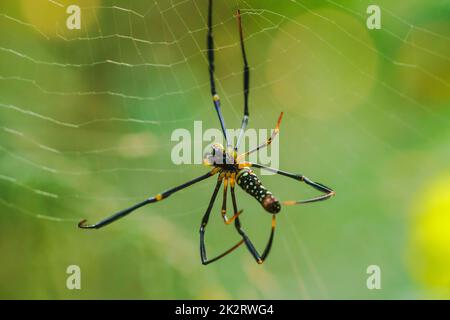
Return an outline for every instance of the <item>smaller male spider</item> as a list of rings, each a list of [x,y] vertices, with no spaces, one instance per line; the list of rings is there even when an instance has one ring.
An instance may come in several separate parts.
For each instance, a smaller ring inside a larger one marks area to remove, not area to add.
[[[244,65],[244,114],[239,135],[236,144],[233,149],[227,135],[225,123],[221,112],[220,99],[215,89],[214,70],[214,44],[212,32],[212,0],[209,0],[207,44],[211,93],[216,111],[219,119],[227,147],[217,144],[213,144],[211,153],[207,154],[204,160],[204,164],[213,167],[211,171],[187,182],[158,194],[119,212],[95,224],[88,225],[84,219],[77,225],[82,229],[99,229],[127,215],[133,211],[145,205],[160,201],[181,190],[217,174],[218,179],[207,209],[203,217],[200,228],[200,252],[202,264],[206,265],[222,258],[233,251],[244,243],[258,264],[263,263],[269,254],[272,245],[276,223],[276,214],[280,212],[282,205],[289,206],[326,200],[336,194],[333,190],[302,175],[290,173],[255,163],[251,163],[244,160],[246,156],[269,145],[278,133],[283,114],[280,114],[276,127],[269,139],[255,148],[240,155],[237,152],[249,119],[248,102],[250,72],[245,51],[243,33],[241,25],[241,17],[238,9],[237,18],[240,37],[240,42]],[[271,232],[265,248],[262,254],[258,252],[242,228],[239,218],[243,211],[238,209],[235,193],[235,187],[236,183],[245,191],[257,200],[268,213],[272,214]],[[224,187],[221,214],[226,225],[230,224],[234,221],[235,227],[242,239],[232,247],[221,254],[212,259],[208,259],[204,240],[207,223],[218,193],[223,182]],[[289,201],[280,202],[264,186],[256,175],[251,169],[252,167],[269,171],[307,184],[324,194],[307,200]],[[227,197],[228,187],[229,185],[232,201],[234,214],[228,219],[227,212]]]

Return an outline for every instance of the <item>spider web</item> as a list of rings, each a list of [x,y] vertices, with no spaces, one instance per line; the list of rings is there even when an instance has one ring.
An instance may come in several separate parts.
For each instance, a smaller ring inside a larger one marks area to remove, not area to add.
[[[267,271],[257,269],[242,256],[242,269],[255,289],[236,297],[285,297],[284,290],[296,298],[326,298],[339,296],[340,281],[333,281],[333,266],[319,267],[324,261],[339,260],[346,241],[357,236],[362,237],[358,262],[389,259],[390,255],[367,244],[376,237],[377,227],[367,234],[361,218],[353,220],[355,212],[366,213],[370,223],[380,222],[368,213],[408,208],[409,202],[385,207],[370,200],[361,188],[360,176],[374,177],[359,161],[384,152],[397,159],[403,155],[402,141],[393,139],[391,133],[397,130],[409,141],[435,146],[446,139],[442,134],[449,123],[444,110],[429,106],[448,105],[449,77],[427,61],[432,59],[448,67],[450,59],[450,34],[442,27],[416,18],[421,7],[419,0],[397,5],[384,1],[380,2],[383,25],[381,30],[370,31],[365,28],[367,2],[322,1],[318,2],[293,0],[278,4],[243,1],[215,1],[214,24],[218,90],[223,101],[225,117],[229,127],[239,127],[242,111],[242,61],[234,11],[240,7],[251,69],[251,127],[272,128],[279,112],[286,111],[280,144],[281,167],[319,177],[321,182],[334,181],[344,192],[336,210],[331,201],[315,210],[314,217],[296,214],[280,216],[278,257]],[[205,46],[207,1],[88,1],[80,2],[83,15],[81,31],[70,31],[65,26],[65,1],[39,1],[43,12],[55,13],[55,19],[44,23],[23,7],[20,11],[15,4],[2,4],[0,15],[1,30],[11,30],[0,37],[0,113],[1,188],[0,205],[4,216],[23,215],[50,224],[60,223],[69,228],[85,217],[94,221],[172,185],[179,184],[203,172],[200,167],[172,165],[170,133],[177,128],[192,128],[193,120],[201,120],[210,127],[219,127],[210,100]],[[147,223],[153,214],[179,232],[184,233],[191,244],[197,242],[195,231],[208,201],[212,186],[211,182],[198,186],[143,214],[137,214],[130,220]],[[296,198],[299,193],[291,191],[293,185],[277,177],[268,177],[273,192]],[[411,75],[438,86],[438,95],[416,93],[414,83],[407,82]],[[320,239],[306,225],[318,227],[320,236],[337,231],[341,238],[333,247],[337,252],[328,254],[329,244]],[[387,179],[384,186],[391,194],[380,196],[387,202],[403,195],[399,190],[400,181]],[[361,60],[333,39],[333,35],[361,51]],[[257,210],[258,205],[240,200],[248,213]],[[357,235],[346,229],[338,231],[345,223],[357,229]],[[254,237],[262,244],[266,235],[263,229]],[[222,226],[211,226],[211,233],[223,233]],[[350,298],[362,292],[356,288],[346,293]],[[444,4],[431,1],[433,13]],[[436,129],[424,130],[418,118]],[[170,256],[172,266],[179,269],[176,258]],[[401,291],[410,286],[404,278]],[[218,287],[231,289],[216,279]],[[287,146],[299,149],[290,155]],[[334,35],[323,33],[320,28],[333,31]],[[278,270],[285,270],[289,276],[279,275]],[[249,213],[253,219],[260,219],[258,214]],[[394,77],[384,78],[390,72],[396,73]],[[331,84],[344,83],[333,90]],[[266,278],[266,284],[260,284],[260,277]],[[437,154],[449,155],[438,148]],[[211,235],[212,240],[223,237]],[[390,103],[401,107],[390,108]]]

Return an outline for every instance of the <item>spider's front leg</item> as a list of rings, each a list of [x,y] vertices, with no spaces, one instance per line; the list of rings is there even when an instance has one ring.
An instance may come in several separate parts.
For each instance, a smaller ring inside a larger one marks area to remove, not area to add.
[[[228,148],[232,146],[228,136],[225,123],[221,110],[220,98],[218,94],[216,89],[215,78],[215,69],[214,42],[212,20],[213,22],[212,1],[213,0],[209,0],[208,17],[208,22],[207,45],[207,56],[209,67],[210,88],[213,101],[216,112],[220,122],[221,128]]]
[[[260,150],[261,149],[266,147],[270,145],[275,138],[279,133],[280,129],[280,125],[283,117],[284,112],[281,112],[278,119],[276,126],[272,133],[272,134],[266,141],[259,145],[255,148],[248,151],[239,155],[236,160],[239,164],[240,163],[245,159],[245,157],[251,154]]]
[[[248,101],[250,85],[249,86],[250,78],[250,71],[249,67],[244,43],[244,39],[242,27],[240,11],[238,10],[236,15],[238,23],[239,33],[240,38],[241,50],[242,55],[244,64],[243,73],[244,77],[243,81],[244,87],[244,114],[242,119],[240,132],[234,149],[237,152],[239,148],[240,144],[244,135],[245,130],[248,124],[249,118],[249,114]]]
[[[215,168],[207,173],[201,176],[191,180],[185,183],[165,191],[147,199],[130,207],[120,211],[116,213],[111,216],[104,219],[97,223],[93,224],[87,224],[87,220],[83,220],[79,222],[78,227],[84,229],[98,229],[108,225],[113,222],[119,219],[124,217],[137,209],[146,205],[160,201],[168,197],[174,193],[184,189],[196,183],[206,179],[214,175],[219,171]]]

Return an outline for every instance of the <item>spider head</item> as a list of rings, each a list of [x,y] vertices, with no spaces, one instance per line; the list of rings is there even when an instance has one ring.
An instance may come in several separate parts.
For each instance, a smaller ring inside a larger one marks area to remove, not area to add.
[[[236,163],[232,153],[228,152],[227,151],[223,146],[223,145],[218,143],[214,143],[211,147],[211,151],[205,155],[204,162],[207,165],[215,165],[232,164]]]

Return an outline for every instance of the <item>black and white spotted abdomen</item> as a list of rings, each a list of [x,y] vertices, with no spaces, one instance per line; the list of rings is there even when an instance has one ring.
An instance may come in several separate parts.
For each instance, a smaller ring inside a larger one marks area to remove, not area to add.
[[[271,192],[266,189],[262,184],[260,180],[252,170],[248,168],[245,168],[238,172],[236,179],[237,184],[245,191],[256,199],[264,208],[264,209],[270,213],[277,213],[281,210],[281,206],[279,201],[273,196]]]

